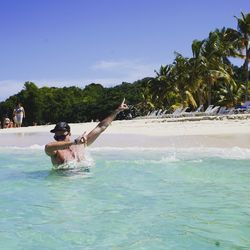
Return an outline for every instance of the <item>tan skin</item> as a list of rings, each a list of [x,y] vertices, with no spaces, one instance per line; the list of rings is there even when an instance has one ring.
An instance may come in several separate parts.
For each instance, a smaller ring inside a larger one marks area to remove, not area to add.
[[[125,103],[125,98],[120,106],[110,115],[99,123],[92,131],[87,134],[86,133],[77,138],[77,143],[71,139],[71,134],[66,131],[59,131],[54,134],[57,135],[67,135],[63,141],[56,141],[49,143],[45,146],[45,151],[47,155],[51,157],[52,165],[58,165],[75,160],[80,161],[84,159],[84,156],[80,156],[77,153],[77,147],[82,146],[88,146],[92,144],[98,137],[111,123],[116,117],[118,113],[124,110],[128,109],[128,107]]]

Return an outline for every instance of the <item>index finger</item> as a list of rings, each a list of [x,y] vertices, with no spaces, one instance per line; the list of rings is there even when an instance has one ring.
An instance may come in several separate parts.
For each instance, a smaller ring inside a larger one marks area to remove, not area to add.
[[[124,98],[121,105],[124,105],[125,101],[125,96]]]

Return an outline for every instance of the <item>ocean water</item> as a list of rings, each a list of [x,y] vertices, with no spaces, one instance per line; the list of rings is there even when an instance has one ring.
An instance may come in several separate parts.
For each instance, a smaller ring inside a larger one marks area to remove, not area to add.
[[[9,147],[0,147],[1,186],[0,199],[0,249],[98,249],[102,250],[119,249],[141,249],[145,250],[172,249],[250,249],[250,150],[237,148],[224,149],[220,148],[190,148],[186,149],[164,148],[93,148],[88,150],[89,167],[64,171],[57,171],[51,170],[51,162],[39,145],[25,148]]]

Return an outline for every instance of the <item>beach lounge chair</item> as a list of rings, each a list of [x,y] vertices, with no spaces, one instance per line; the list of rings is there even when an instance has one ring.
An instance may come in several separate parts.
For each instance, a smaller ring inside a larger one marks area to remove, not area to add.
[[[148,118],[154,118],[156,115],[158,111],[159,110],[155,110],[151,112],[147,117]]]
[[[236,113],[236,109],[234,107],[226,110],[226,115],[231,115]]]
[[[202,111],[204,107],[204,105],[203,104],[199,106],[194,112],[195,113],[197,113],[202,112]]]
[[[185,112],[185,115],[183,116],[193,116],[197,115],[202,112],[204,107],[203,104],[199,106],[195,111],[189,112]]]
[[[216,106],[214,107],[208,111],[206,112],[205,110],[206,115],[216,115],[218,111],[220,108],[220,106]]]
[[[162,112],[162,109],[159,109],[157,113],[156,114],[157,119],[158,117]]]
[[[166,118],[172,118],[179,114],[183,109],[182,105],[181,107],[177,108],[174,112],[170,114],[166,114],[163,116],[161,117]]]
[[[250,101],[246,101],[242,106],[248,108],[250,108]]]
[[[220,108],[217,114],[218,115],[223,115],[227,114],[227,107],[223,106],[221,107]]]
[[[202,112],[203,108],[203,104],[201,108],[201,106],[197,109],[199,109],[197,113],[196,111],[191,113],[193,114],[191,115],[198,116],[204,116],[208,114],[209,114],[209,113],[212,109],[214,106],[215,105],[209,105],[206,110]]]
[[[141,117],[145,119],[146,118],[147,119],[151,119],[158,118],[158,117],[161,113],[162,109],[157,109],[159,110],[155,110],[153,111],[148,115],[144,117]]]
[[[157,118],[163,118],[164,116],[168,111],[167,109],[165,110],[159,114],[158,113]]]
[[[187,111],[189,108],[190,107],[186,107],[182,109],[179,113],[174,116],[177,117],[182,117],[186,116],[191,112],[187,112]]]
[[[250,108],[250,101],[247,101],[245,102],[241,105],[237,106],[235,109],[235,113],[240,113],[238,114],[243,113],[249,112]]]
[[[209,105],[205,111],[204,113],[207,114],[213,109],[214,105]]]

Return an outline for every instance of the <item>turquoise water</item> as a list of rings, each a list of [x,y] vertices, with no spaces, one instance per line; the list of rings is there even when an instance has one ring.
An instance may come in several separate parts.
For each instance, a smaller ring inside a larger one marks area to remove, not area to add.
[[[88,172],[83,170],[62,172],[51,171],[51,164],[41,148],[0,148],[1,183],[0,208],[0,235],[1,249],[140,249],[250,249],[250,150],[237,148],[229,149],[211,149],[207,148],[193,149],[135,149],[94,148],[89,151],[95,163]]]

